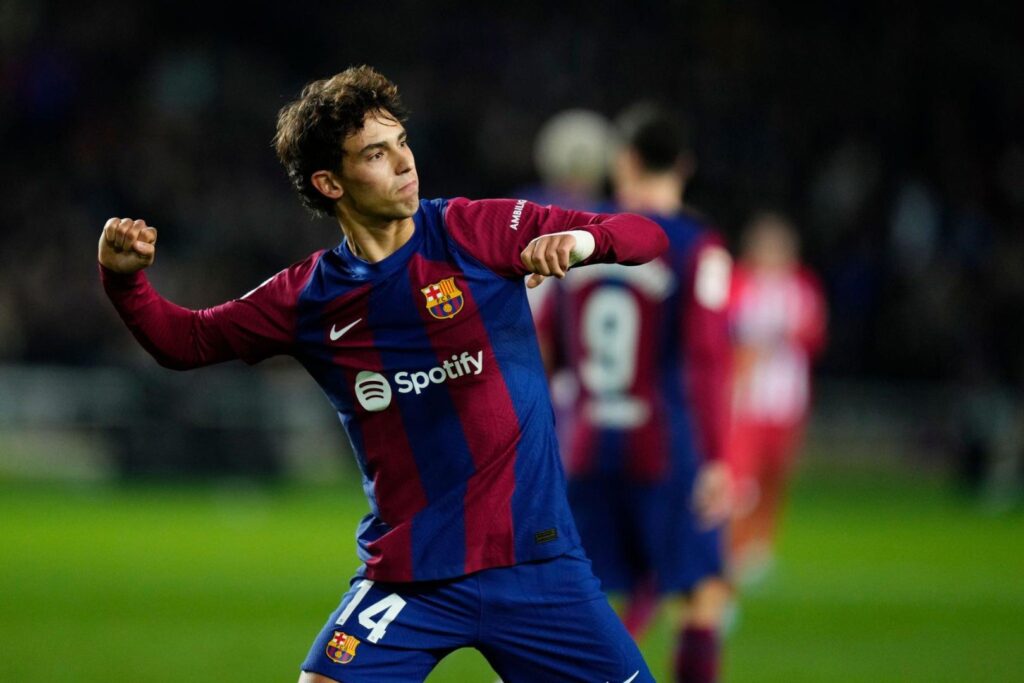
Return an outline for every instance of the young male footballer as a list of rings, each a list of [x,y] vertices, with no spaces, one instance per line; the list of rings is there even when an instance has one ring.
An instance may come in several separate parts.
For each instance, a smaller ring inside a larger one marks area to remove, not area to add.
[[[443,656],[460,647],[478,648],[506,683],[560,681],[635,683],[654,680],[635,645],[608,604],[584,554],[566,500],[545,376],[523,285],[535,286],[548,276],[562,277],[575,262],[639,264],[659,256],[669,244],[662,228],[640,216],[583,213],[512,200],[420,199],[417,171],[403,124],[405,115],[396,86],[370,67],[358,67],[310,84],[278,114],[276,151],[303,203],[314,212],[338,219],[342,242],[285,269],[243,297],[205,310],[186,310],[158,296],[141,271],[155,260],[156,230],[141,220],[112,218],[98,241],[101,276],[107,294],[138,341],[164,366],[183,370],[237,358],[253,363],[277,354],[291,354],[307,369],[333,403],[352,443],[370,508],[356,531],[361,564],[339,606],[329,617],[302,665],[302,682],[382,683],[423,681]]]

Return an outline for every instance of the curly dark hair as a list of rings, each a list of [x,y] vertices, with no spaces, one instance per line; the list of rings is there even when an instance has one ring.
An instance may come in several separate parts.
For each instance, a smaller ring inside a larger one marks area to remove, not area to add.
[[[317,216],[334,216],[334,201],[318,191],[311,182],[311,175],[318,170],[337,170],[341,167],[344,139],[361,130],[367,113],[379,111],[399,121],[407,119],[407,112],[401,103],[397,86],[371,67],[364,65],[350,68],[329,78],[310,82],[303,89],[299,98],[283,107],[278,114],[276,133],[273,142],[276,152],[303,204]]]
[[[675,112],[650,102],[641,102],[630,107],[618,118],[619,129],[625,141],[636,153],[645,169],[654,172],[664,172],[672,169],[684,154],[691,151],[690,131],[687,121]]]

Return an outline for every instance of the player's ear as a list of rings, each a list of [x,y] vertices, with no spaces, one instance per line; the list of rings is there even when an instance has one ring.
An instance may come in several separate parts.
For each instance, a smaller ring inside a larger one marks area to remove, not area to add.
[[[639,158],[635,152],[627,146],[623,146],[614,154],[611,165],[611,172],[613,185],[618,185],[632,182],[638,173],[639,163]]]
[[[697,162],[696,155],[691,151],[684,151],[680,156],[676,164],[676,172],[682,177],[684,181],[689,181],[695,174],[697,170]]]
[[[310,180],[314,187],[325,196],[336,201],[345,193],[339,179],[333,172],[325,170],[319,170],[312,174]]]

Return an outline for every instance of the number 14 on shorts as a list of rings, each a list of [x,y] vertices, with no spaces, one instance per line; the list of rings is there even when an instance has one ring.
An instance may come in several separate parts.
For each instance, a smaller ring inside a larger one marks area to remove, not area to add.
[[[359,624],[369,630],[366,640],[372,643],[377,643],[384,637],[387,628],[397,617],[406,605],[406,601],[397,594],[392,593],[359,612],[357,618]],[[335,625],[343,626],[356,610],[374,584],[372,580],[365,579],[360,582],[357,590],[352,599],[336,620]]]

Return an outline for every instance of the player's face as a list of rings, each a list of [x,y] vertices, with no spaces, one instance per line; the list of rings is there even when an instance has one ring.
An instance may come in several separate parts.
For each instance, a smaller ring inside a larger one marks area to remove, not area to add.
[[[413,154],[408,144],[406,132],[401,123],[383,111],[367,113],[362,129],[345,140],[343,144],[344,153],[339,181],[344,191],[340,200],[347,208],[363,216],[386,220],[397,220],[410,217],[417,211],[419,199],[419,184]]]
[[[745,258],[756,268],[773,271],[786,271],[796,266],[798,255],[795,235],[789,224],[775,217],[765,217],[755,222],[750,228]]]

